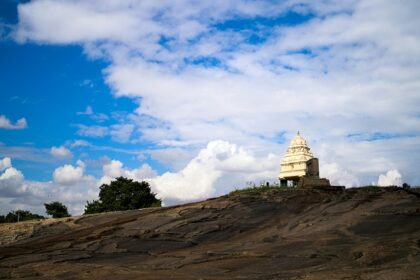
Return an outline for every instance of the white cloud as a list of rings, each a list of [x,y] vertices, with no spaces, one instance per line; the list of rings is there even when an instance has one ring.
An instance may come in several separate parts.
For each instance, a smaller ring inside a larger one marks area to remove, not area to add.
[[[78,125],[79,128],[77,132],[78,135],[83,136],[98,138],[103,137],[109,134],[109,131],[108,127],[102,126],[94,126]]]
[[[73,156],[70,150],[63,146],[57,147],[53,146],[50,151],[51,155],[58,158],[71,158]]]
[[[125,169],[122,162],[117,160],[112,160],[103,166],[103,175],[98,183],[99,186],[103,184],[109,184],[113,180],[118,177],[122,176],[128,178],[139,181],[146,180],[156,177],[156,173],[148,164],[144,164],[138,168],[130,169]]]
[[[159,175],[147,164],[132,169],[124,167],[123,162],[116,160],[106,160],[103,166],[103,176],[99,179],[89,175],[85,175],[85,164],[79,160],[76,166],[70,165],[61,166],[53,172],[53,182],[40,182],[24,180],[23,174],[12,166],[10,158],[4,158],[0,162],[4,171],[0,176],[0,194],[1,210],[5,213],[16,208],[23,208],[43,214],[43,202],[58,200],[69,206],[70,212],[77,215],[82,213],[87,200],[97,199],[100,185],[109,183],[117,177],[122,176],[139,181],[145,180],[151,183],[152,189],[163,200],[166,205],[198,200],[228,193],[236,188],[244,187],[247,182],[275,181],[279,172],[280,155],[256,155],[248,149],[225,141],[218,140],[210,142],[193,157],[186,165],[175,172],[169,172]],[[321,163],[321,176],[329,178],[333,184],[350,186],[359,185],[358,178],[354,175],[353,170],[335,163]],[[397,170],[391,170],[379,177],[378,185],[401,185],[401,176]],[[332,158],[339,158],[338,154],[332,154]],[[320,149],[321,153],[325,153],[324,149]]]
[[[18,195],[21,191],[22,193],[22,185],[24,180],[24,176],[21,172],[10,165],[4,171],[0,176],[0,192],[2,197],[12,197]]]
[[[218,20],[238,15],[249,16],[279,14],[285,10],[280,5],[274,12],[270,5],[263,3],[252,3],[245,1],[228,1],[198,2],[189,0],[185,1],[178,1],[176,5],[171,1],[105,1],[101,0],[85,1],[73,0],[60,2],[47,0],[33,2],[18,6],[19,20],[19,28],[16,33],[16,38],[20,41],[31,40],[62,44],[71,43],[94,42],[100,40],[116,40],[132,44],[147,39],[143,45],[154,45],[151,39],[160,40],[155,38],[156,34],[162,33],[167,36],[179,37],[183,42],[208,30],[207,26],[200,22],[200,18],[204,22],[217,19]],[[54,26],[55,34],[50,32]],[[160,23],[155,19],[160,18]]]
[[[169,166],[176,170],[178,170],[185,166],[191,159],[194,155],[193,152],[197,152],[185,149],[179,148],[168,148],[166,149],[160,149],[149,151],[149,153],[153,159],[165,165],[165,166]],[[144,160],[146,158],[142,157],[144,158],[140,158],[140,160]]]
[[[184,168],[177,172],[167,172],[151,180],[152,186],[159,196],[166,202],[182,202],[207,198],[217,194],[224,194],[232,190],[236,187],[243,187],[247,181],[254,181],[258,184],[260,180],[272,180],[278,176],[279,158],[271,154],[264,157],[256,157],[243,148],[225,141],[216,140],[208,143],[207,147],[201,150]]]
[[[184,168],[180,171],[175,173],[166,173],[158,178],[156,173],[147,163],[132,169],[124,168],[123,163],[114,159],[103,165],[103,176],[98,180],[91,176],[84,174],[85,165],[82,161],[78,161],[76,166],[70,165],[65,165],[56,169],[53,174],[54,181],[48,182],[25,181],[22,173],[9,165],[8,160],[2,160],[7,168],[0,178],[0,200],[2,204],[1,210],[6,213],[12,209],[23,208],[43,214],[43,202],[58,200],[69,206],[70,211],[73,215],[83,213],[83,207],[87,200],[97,199],[99,186],[104,183],[108,183],[117,177],[122,176],[139,181],[144,180],[150,181],[155,192],[164,199],[165,204],[195,200],[217,194],[225,193],[234,187],[243,186],[247,180],[270,178],[275,175],[278,159],[271,155],[265,158],[255,158],[248,152],[237,146],[221,141],[215,141],[210,143]],[[221,181],[221,175],[228,175]],[[173,185],[170,180],[174,178]]]
[[[45,214],[44,202],[59,201],[65,204],[69,208],[69,212],[73,215],[79,215],[83,213],[87,200],[97,199],[98,193],[98,189],[96,185],[97,180],[91,176],[84,176],[81,180],[71,185],[65,185],[50,181],[32,181],[24,180],[20,182],[20,186],[17,191],[6,197],[6,191],[1,189],[0,204],[0,211],[5,214],[12,210],[22,209],[43,215]]]
[[[124,143],[129,142],[135,127],[133,124],[115,124],[108,127],[106,126],[102,126],[96,125],[90,126],[79,124],[77,134],[83,136],[95,138],[99,138],[107,136],[110,136],[113,141]]]
[[[55,169],[53,174],[54,182],[64,185],[72,185],[80,181],[83,177],[84,169],[85,165],[82,161],[78,160],[77,162],[77,166],[69,165],[67,164],[56,169]]]
[[[119,142],[128,142],[134,129],[134,125],[130,124],[119,124],[115,125],[112,125],[111,128],[110,133],[112,140]]]
[[[84,140],[75,140],[71,142],[69,143],[71,144],[69,144],[71,148],[79,147],[83,147],[90,146],[90,143]]]
[[[27,122],[25,118],[19,118],[14,125],[6,116],[2,115],[0,115],[0,128],[14,130],[19,129],[23,129],[27,128]]]
[[[243,148],[225,141],[216,140],[209,142],[207,146],[199,151],[199,153],[177,172],[167,172],[161,175],[157,176],[156,172],[148,164],[144,164],[138,168],[132,169],[124,168],[123,163],[117,160],[112,160],[103,166],[103,176],[99,181],[97,185],[108,184],[114,179],[121,176],[133,179],[138,181],[145,180],[151,183],[153,191],[163,200],[166,205],[170,204],[202,199],[217,195],[225,194],[235,188],[244,187],[246,182],[253,181],[258,183],[263,180],[276,181],[279,166],[280,158],[272,154],[264,156],[257,157],[250,152]]]
[[[278,135],[288,138],[297,130],[304,131],[320,158],[326,172],[335,182],[350,185],[375,181],[378,173],[391,168],[403,170],[408,182],[415,184],[419,183],[416,167],[420,165],[420,159],[413,156],[420,152],[419,136],[420,130],[419,105],[420,33],[418,28],[420,19],[415,12],[420,8],[416,1],[284,1],[280,3],[241,1],[158,1],[62,1],[40,0],[19,5],[19,22],[15,33],[17,40],[56,44],[81,44],[88,56],[110,61],[110,66],[103,72],[116,97],[126,96],[141,101],[132,119],[113,128],[100,126],[79,126],[79,135],[93,137],[109,136],[112,131],[114,140],[125,142],[132,139],[132,123],[141,131],[141,141],[155,143],[164,149],[182,148],[190,152],[198,149],[214,139],[220,139],[243,146],[259,155],[285,150],[285,144],[279,144]],[[257,27],[259,17],[275,18],[286,13],[292,11],[314,16],[309,20],[297,25],[278,25],[269,28],[263,24],[255,30],[248,28],[236,30],[232,28],[223,29],[216,27],[231,19],[255,20]],[[250,44],[250,35],[263,36],[258,44]],[[175,177],[196,179],[186,171]],[[201,60],[218,61],[214,64],[196,63]],[[327,146],[330,152],[323,154],[323,146]],[[352,136],[357,134],[367,136],[362,139]],[[159,42],[167,40],[164,46]]]
[[[111,161],[103,166],[103,172],[104,176],[106,176],[114,178],[121,176],[124,172],[122,166],[123,168],[123,164],[121,161],[115,160],[111,160]]]
[[[84,206],[87,200],[92,200],[98,197],[97,179],[92,176],[83,176],[83,171],[84,165],[80,160],[77,167],[66,165],[60,168],[56,169],[57,182],[45,181],[29,181],[24,179],[23,173],[10,165],[7,159],[7,167],[4,172],[0,174],[0,210],[1,214],[6,214],[10,211],[20,209],[28,210],[45,216],[45,211],[43,203],[51,201],[58,201],[62,202],[69,207],[70,213],[75,215],[83,213]]]
[[[50,156],[50,149],[32,147],[30,146],[9,146],[4,144],[0,142],[0,154],[6,157],[13,158],[21,160],[34,162],[41,163],[50,163],[55,161]]]
[[[398,170],[394,169],[393,170],[389,170],[386,174],[383,174],[379,175],[378,182],[378,186],[401,186],[402,184],[402,177]]]
[[[6,157],[0,160],[0,171],[2,171],[6,169],[7,168],[11,167],[11,159],[8,157]]]
[[[109,119],[107,115],[102,113],[94,113],[92,106],[90,106],[90,105],[86,107],[85,111],[75,113],[78,115],[84,115],[88,116],[92,119],[98,122],[103,122]]]
[[[334,185],[349,187],[354,187],[359,186],[360,183],[357,177],[354,173],[340,166],[339,164],[335,163],[329,163],[325,164],[321,164],[321,177],[329,179],[331,184]]]

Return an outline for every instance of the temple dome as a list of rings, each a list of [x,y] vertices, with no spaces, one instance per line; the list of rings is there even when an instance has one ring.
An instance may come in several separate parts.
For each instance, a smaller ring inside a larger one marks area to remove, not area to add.
[[[290,146],[307,146],[307,143],[305,139],[301,136],[299,132],[298,132],[296,136],[292,139]]]

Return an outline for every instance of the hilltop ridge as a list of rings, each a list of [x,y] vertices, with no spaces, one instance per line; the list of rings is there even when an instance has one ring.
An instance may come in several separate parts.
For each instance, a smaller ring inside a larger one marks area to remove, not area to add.
[[[63,279],[204,279],[420,279],[420,190],[395,188],[356,188],[342,190],[296,189],[271,189],[263,191],[240,192],[200,202],[161,208],[154,208],[98,214],[36,222],[0,225],[0,278]]]

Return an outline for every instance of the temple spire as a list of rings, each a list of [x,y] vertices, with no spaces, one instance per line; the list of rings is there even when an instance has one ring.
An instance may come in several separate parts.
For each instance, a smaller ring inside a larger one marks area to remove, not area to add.
[[[312,159],[313,155],[310,150],[305,139],[300,135],[300,131],[298,131],[297,134],[291,141],[286,154],[283,159],[281,165],[281,170],[279,176],[280,179],[292,179],[297,180],[297,178],[307,175],[307,164],[308,160]]]

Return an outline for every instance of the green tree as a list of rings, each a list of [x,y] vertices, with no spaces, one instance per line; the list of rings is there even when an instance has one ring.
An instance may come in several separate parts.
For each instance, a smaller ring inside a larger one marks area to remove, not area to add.
[[[85,210],[84,214],[100,213],[103,212],[110,211],[112,210],[107,210],[103,203],[101,201],[97,200],[93,200],[92,202],[87,201],[87,205],[85,206]]]
[[[15,210],[17,211],[13,211],[9,212],[6,216],[0,216],[0,223],[14,223],[19,221],[36,220],[44,219],[44,217],[40,215],[34,214],[29,211],[23,210]]]
[[[46,209],[46,213],[54,218],[70,217],[70,214],[69,214],[66,206],[60,202],[56,201],[54,202],[48,203],[44,203],[44,205]]]
[[[100,187],[99,200],[95,200],[91,202],[87,201],[87,205],[85,207],[85,214],[96,213],[111,211],[118,211],[152,207],[161,207],[161,200],[157,199],[154,193],[152,193],[148,182],[144,181],[138,182],[122,177],[118,177],[108,185],[109,184],[104,184]]]

